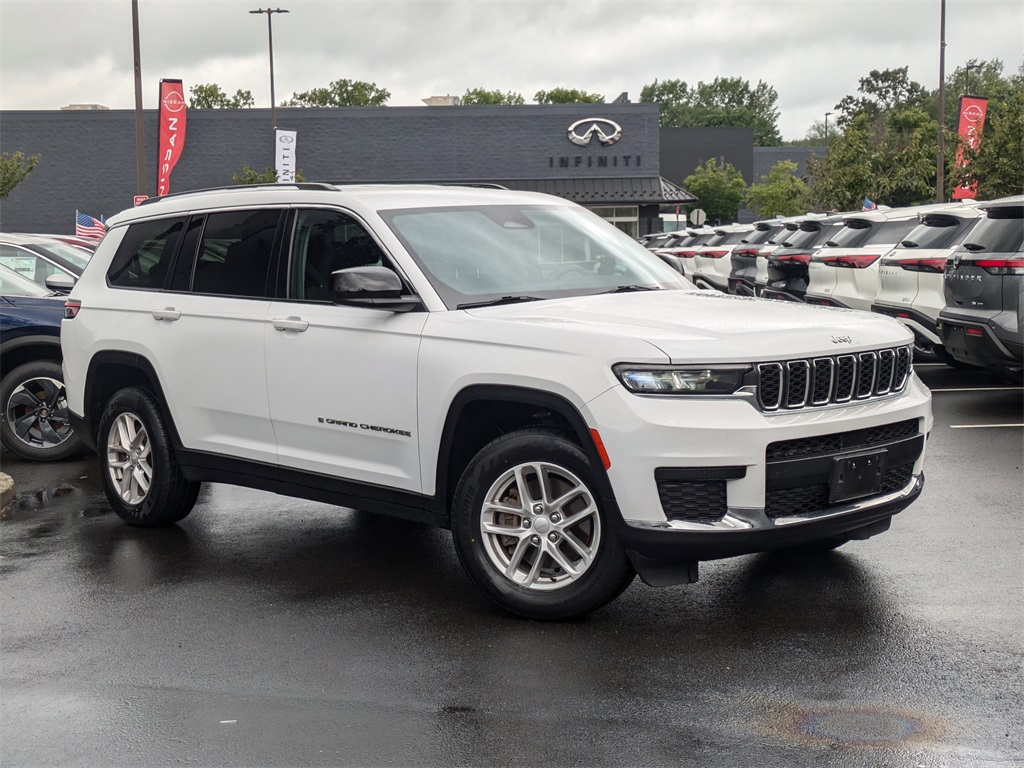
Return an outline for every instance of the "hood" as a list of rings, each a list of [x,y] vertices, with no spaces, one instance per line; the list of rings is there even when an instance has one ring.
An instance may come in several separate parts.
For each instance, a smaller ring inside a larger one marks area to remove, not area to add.
[[[782,360],[844,353],[909,344],[913,335],[895,320],[867,312],[728,295],[715,292],[663,290],[659,291],[585,296],[469,310],[470,315],[491,321],[544,327],[549,335],[561,328],[619,338],[639,338],[662,350],[673,363],[744,362]]]

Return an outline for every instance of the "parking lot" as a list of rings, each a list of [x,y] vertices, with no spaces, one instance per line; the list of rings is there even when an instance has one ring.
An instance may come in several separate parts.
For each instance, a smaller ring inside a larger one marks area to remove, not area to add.
[[[0,520],[1,762],[5,765],[378,765],[991,766],[1024,765],[1020,699],[1024,684],[1024,513],[1022,509],[1022,391],[989,375],[924,364],[917,371],[934,392],[935,425],[928,444],[925,493],[881,536],[807,559],[767,554],[703,564],[698,584],[655,590],[637,581],[620,599],[582,622],[542,623],[513,618],[484,599],[461,572],[447,531],[228,486],[205,486],[195,513],[174,528],[147,531],[126,526],[107,508],[91,457],[57,464],[28,464],[3,454],[3,470],[16,479],[20,497]]]

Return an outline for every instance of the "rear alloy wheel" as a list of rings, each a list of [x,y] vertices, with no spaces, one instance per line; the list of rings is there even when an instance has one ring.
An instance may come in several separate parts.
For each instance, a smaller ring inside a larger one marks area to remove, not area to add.
[[[122,519],[132,525],[151,527],[171,525],[186,517],[194,506],[201,484],[185,478],[177,462],[164,416],[154,397],[149,391],[139,387],[130,387],[116,392],[108,402],[100,420],[98,436],[98,451],[100,475],[108,501]]]
[[[566,619],[584,615],[611,601],[629,585],[635,574],[621,546],[608,527],[597,496],[589,462],[581,449],[556,431],[531,429],[508,434],[490,443],[470,462],[458,487],[453,514],[453,534],[458,554],[471,578],[492,600],[513,613],[537,619]]]
[[[15,367],[0,383],[0,399],[3,409],[0,437],[7,448],[20,457],[31,460],[48,461],[64,459],[78,450],[82,444],[70,425],[66,393],[60,363],[52,360],[37,360]]]

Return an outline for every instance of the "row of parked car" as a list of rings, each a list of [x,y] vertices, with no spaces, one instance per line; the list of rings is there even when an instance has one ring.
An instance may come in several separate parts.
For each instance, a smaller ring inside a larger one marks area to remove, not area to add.
[[[0,238],[0,433],[0,442],[15,455],[32,460],[55,460],[65,458],[78,450],[81,445],[70,423],[61,367],[60,328],[66,296],[82,273],[97,245],[93,240],[63,235],[30,235],[1,233]]]
[[[897,318],[914,333],[916,354],[931,355],[953,366],[982,366],[1016,383],[1022,379],[1022,333],[1020,313],[1024,298],[1024,195],[983,202],[972,201],[843,213],[813,214],[759,221],[752,224],[694,228],[648,236],[644,244],[701,288],[731,293],[875,312]]]

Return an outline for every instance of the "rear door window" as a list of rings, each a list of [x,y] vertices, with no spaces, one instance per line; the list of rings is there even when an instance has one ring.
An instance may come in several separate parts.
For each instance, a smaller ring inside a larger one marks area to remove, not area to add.
[[[872,232],[864,242],[865,246],[880,244],[896,244],[905,238],[918,222],[916,218],[903,220],[887,221],[873,227]]]
[[[272,298],[270,267],[282,211],[278,209],[257,209],[210,213],[206,217],[199,243],[192,280],[192,293],[198,293],[256,298]]]
[[[108,284],[114,287],[157,290],[162,289],[184,227],[185,217],[145,221],[130,225],[113,258],[107,273]]]
[[[872,223],[860,220],[852,220],[845,223],[843,228],[835,232],[826,244],[830,246],[837,247],[850,248],[859,247],[867,238],[871,234],[873,227]]]
[[[998,253],[1012,253],[1021,251],[1024,243],[1024,207],[993,208],[986,218],[982,219],[964,241],[963,246],[971,251]]]

